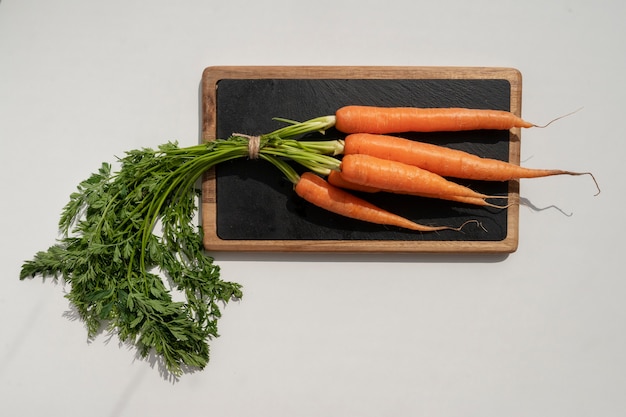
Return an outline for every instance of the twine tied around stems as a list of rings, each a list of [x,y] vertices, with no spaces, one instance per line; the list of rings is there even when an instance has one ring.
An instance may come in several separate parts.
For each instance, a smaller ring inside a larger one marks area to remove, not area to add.
[[[237,133],[233,133],[232,136],[242,137],[248,139],[248,155],[250,159],[258,159],[260,147],[260,136],[254,136],[243,134]]]

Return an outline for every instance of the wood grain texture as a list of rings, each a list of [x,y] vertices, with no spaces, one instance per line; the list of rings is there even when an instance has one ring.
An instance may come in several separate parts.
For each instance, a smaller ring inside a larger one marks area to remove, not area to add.
[[[333,66],[234,66],[207,67],[202,74],[202,140],[207,141],[216,139],[217,123],[217,88],[220,80],[290,79],[392,79],[423,80],[507,80],[510,85],[510,110],[517,115],[521,115],[522,76],[516,69],[508,68],[474,67],[384,67],[373,66],[357,67]],[[386,252],[409,253],[510,253],[515,251],[518,245],[519,207],[514,205],[507,209],[506,238],[496,241],[463,241],[431,240],[427,241],[387,240],[307,240],[221,239],[217,233],[217,210],[215,170],[211,170],[204,175],[202,182],[201,221],[204,231],[204,246],[209,251],[324,252]],[[520,163],[520,129],[511,129],[509,136],[509,161],[516,164]],[[510,198],[519,198],[519,181],[510,181],[508,187]]]

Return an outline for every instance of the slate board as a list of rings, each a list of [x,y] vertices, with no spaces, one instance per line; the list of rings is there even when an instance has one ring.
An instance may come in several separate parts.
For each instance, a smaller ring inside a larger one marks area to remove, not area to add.
[[[205,235],[204,241],[206,250],[253,251],[436,252],[513,252],[518,246],[518,209],[516,205],[506,209],[480,208],[462,204],[416,197],[387,194],[363,195],[376,204],[420,223],[457,226],[470,219],[479,220],[484,228],[468,225],[463,232],[449,231],[421,233],[365,223],[326,212],[303,201],[294,194],[292,186],[277,169],[265,162],[243,159],[222,164],[206,174],[203,180],[202,201],[202,224]],[[284,123],[272,120],[275,116],[300,121],[334,113],[341,106],[350,104],[427,107],[462,107],[510,110],[519,115],[521,111],[521,76],[517,70],[508,68],[370,67],[208,67],[202,75],[203,139],[226,138],[234,132],[256,135],[282,127]],[[436,143],[493,158],[519,163],[519,129],[508,131],[483,131],[417,134],[397,134],[412,139]],[[497,183],[472,181],[463,184],[490,195],[518,196],[519,185],[516,181]],[[343,138],[343,134],[331,128],[325,136],[313,135],[308,139]]]

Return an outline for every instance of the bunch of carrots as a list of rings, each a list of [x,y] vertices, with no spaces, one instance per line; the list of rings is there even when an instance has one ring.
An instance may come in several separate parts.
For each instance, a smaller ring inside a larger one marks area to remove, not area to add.
[[[87,325],[90,337],[106,327],[118,332],[121,341],[136,344],[142,357],[153,350],[162,357],[168,370],[179,376],[184,366],[203,368],[209,360],[208,338],[217,336],[217,321],[221,315],[219,305],[241,295],[241,285],[221,280],[219,270],[203,250],[200,237],[192,220],[197,212],[195,184],[205,171],[223,162],[246,157],[262,159],[274,165],[293,183],[296,194],[311,203],[331,212],[363,221],[425,232],[447,229],[460,230],[464,226],[418,224],[384,210],[355,195],[353,191],[402,193],[484,206],[506,207],[511,204],[495,205],[487,201],[489,197],[456,183],[453,178],[498,181],[566,174],[575,175],[592,174],[558,170],[535,170],[446,148],[389,135],[402,132],[449,131],[535,127],[510,113],[490,110],[391,108],[347,106],[333,114],[297,123],[257,137],[235,134],[230,137],[184,148],[168,142],[157,149],[131,150],[120,161],[120,171],[112,173],[110,164],[106,164],[79,185],[62,212],[59,224],[61,235],[57,243],[23,264],[19,278],[41,276],[61,277],[72,286],[67,296]],[[327,130],[333,127],[348,136],[334,140],[303,140],[307,134]],[[175,300],[160,275],[165,275],[184,300]],[[290,163],[299,164],[306,171],[300,175]]]
[[[500,160],[485,158],[459,150],[397,137],[391,135],[406,132],[432,132],[522,128],[539,127],[507,111],[457,108],[398,108],[359,106],[347,106],[339,109],[333,117],[336,129],[347,135],[343,143],[342,158],[336,165],[298,175],[281,162],[270,159],[294,184],[295,192],[303,199],[326,210],[348,217],[368,222],[427,232],[449,229],[460,230],[467,222],[457,227],[446,225],[435,226],[416,223],[378,207],[355,195],[349,191],[396,193],[442,199],[468,204],[504,208],[514,203],[499,205],[488,202],[488,198],[507,198],[503,196],[488,196],[456,183],[452,179],[460,179],[490,181],[504,181],[560,175],[591,175],[599,193],[598,183],[590,172],[576,172],[558,169],[531,169]]]

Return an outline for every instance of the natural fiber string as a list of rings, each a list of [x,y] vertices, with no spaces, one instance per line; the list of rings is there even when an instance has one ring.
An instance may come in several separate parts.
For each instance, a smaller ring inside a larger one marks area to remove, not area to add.
[[[233,133],[232,136],[244,137],[248,139],[248,155],[250,159],[258,159],[260,147],[260,136],[254,136],[243,134],[237,133]]]
[[[248,139],[248,154],[250,159],[257,159],[259,155],[260,145],[260,136],[250,136]]]

